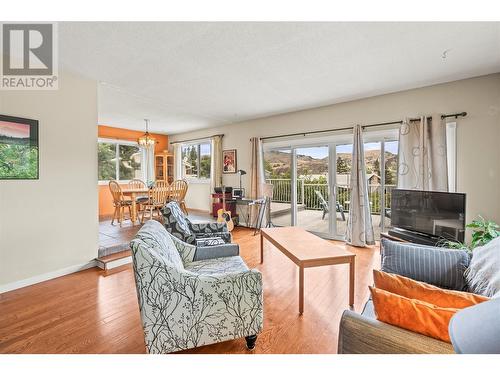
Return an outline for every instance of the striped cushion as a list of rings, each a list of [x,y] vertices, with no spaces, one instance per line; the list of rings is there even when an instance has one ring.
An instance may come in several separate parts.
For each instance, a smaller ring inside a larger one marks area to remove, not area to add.
[[[385,239],[381,239],[382,265],[382,271],[397,274],[444,288],[456,290],[466,290],[466,284],[464,273],[468,266],[470,261],[469,255],[466,251],[421,245],[396,242]]]

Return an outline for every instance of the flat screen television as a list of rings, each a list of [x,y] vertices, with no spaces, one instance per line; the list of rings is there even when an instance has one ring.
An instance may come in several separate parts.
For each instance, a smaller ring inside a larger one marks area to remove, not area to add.
[[[465,231],[465,219],[466,195],[462,193],[454,193],[442,192],[393,189],[391,199],[391,225],[395,227],[415,232],[421,233],[434,238],[453,240],[463,242]]]

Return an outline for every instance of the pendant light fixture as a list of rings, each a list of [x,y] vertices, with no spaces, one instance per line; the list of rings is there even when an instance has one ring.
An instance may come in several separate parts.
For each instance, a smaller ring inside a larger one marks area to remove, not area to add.
[[[155,145],[156,143],[156,139],[150,135],[148,131],[149,125],[149,120],[147,119],[145,119],[146,127],[146,131],[138,140],[138,144],[143,147],[151,147]]]

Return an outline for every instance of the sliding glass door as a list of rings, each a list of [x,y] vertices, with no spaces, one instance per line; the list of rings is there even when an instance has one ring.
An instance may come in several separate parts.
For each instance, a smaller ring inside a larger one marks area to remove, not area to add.
[[[302,147],[295,148],[296,184],[296,225],[309,231],[325,235],[329,235],[331,231],[330,226],[330,206],[329,201],[330,197],[329,170],[329,145],[322,146]]]
[[[292,148],[277,148],[275,149],[265,150],[263,156],[266,182],[272,184],[273,188],[273,194],[271,204],[271,221],[276,226],[288,226],[292,225],[293,214],[292,207],[292,200],[293,196],[292,191]]]
[[[273,197],[271,207],[271,216],[273,224],[277,226],[298,226],[326,238],[344,239],[346,233],[351,197],[352,142],[341,141],[351,137],[345,136],[336,141],[332,136],[328,143],[318,144],[299,144],[278,148],[265,147],[264,162],[267,182],[273,185]],[[365,143],[365,161],[370,209],[375,235],[378,240],[381,232],[390,227],[390,210],[391,192],[397,182],[397,155],[398,141],[386,136],[372,136]]]

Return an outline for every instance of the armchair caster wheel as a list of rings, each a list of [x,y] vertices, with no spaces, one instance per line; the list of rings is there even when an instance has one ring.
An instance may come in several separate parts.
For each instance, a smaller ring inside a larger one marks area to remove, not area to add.
[[[245,337],[247,349],[251,351],[255,349],[256,339],[257,341],[257,335],[253,335],[251,336]]]

